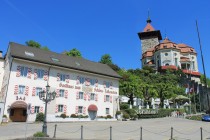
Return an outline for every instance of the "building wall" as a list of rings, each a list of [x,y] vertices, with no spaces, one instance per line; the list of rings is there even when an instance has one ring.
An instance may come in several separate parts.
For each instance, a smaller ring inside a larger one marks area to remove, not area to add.
[[[0,96],[1,94],[2,83],[3,85],[2,81],[3,83],[4,70],[4,59],[2,58],[0,58]]]
[[[44,103],[40,100],[38,96],[34,96],[34,89],[37,87],[45,88],[47,84],[47,80],[49,80],[49,84],[51,88],[51,91],[56,91],[57,93],[61,89],[65,90],[65,97],[56,97],[56,99],[48,104],[48,117],[54,117],[59,115],[65,112],[69,116],[72,114],[76,114],[77,106],[81,106],[85,107],[82,115],[88,115],[88,109],[89,105],[93,104],[97,106],[98,108],[97,116],[106,116],[106,108],[110,109],[109,114],[113,117],[116,111],[114,105],[115,100],[119,94],[119,84],[117,79],[112,78],[99,75],[82,72],[62,68],[58,67],[51,67],[49,71],[49,66],[40,64],[17,60],[14,60],[12,66],[10,78],[10,82],[9,82],[5,107],[8,108],[3,112],[9,116],[8,112],[6,111],[12,103],[19,100],[28,103],[26,104],[30,103],[32,107],[31,112],[32,114],[28,116],[28,121],[34,121],[36,116],[33,110],[35,106],[40,106],[40,111],[44,113]],[[17,70],[18,66],[24,66],[32,69],[30,78],[26,77],[17,77]],[[79,84],[77,78],[79,77],[77,76],[92,79],[98,79],[98,86],[94,85],[94,86],[90,85],[90,86],[83,84]],[[47,76],[46,80],[40,79],[35,79],[35,69],[41,69],[49,72],[49,79]],[[28,92],[20,95],[14,91],[18,89],[15,88],[22,84],[28,88]],[[69,75],[69,79],[63,82],[58,79],[58,73],[60,74]],[[99,98],[92,101],[88,99],[88,93],[95,93]],[[77,99],[78,92],[82,92],[87,93],[86,99]],[[109,82],[114,84],[111,88],[106,88],[104,85],[104,81]],[[65,111],[61,112],[58,112],[58,105],[62,105],[66,107]],[[110,102],[104,102],[105,95],[110,95]]]
[[[159,42],[158,37],[151,37],[149,38],[141,39],[141,44],[142,44],[141,48],[142,50],[142,54],[148,50],[149,49],[159,44]]]

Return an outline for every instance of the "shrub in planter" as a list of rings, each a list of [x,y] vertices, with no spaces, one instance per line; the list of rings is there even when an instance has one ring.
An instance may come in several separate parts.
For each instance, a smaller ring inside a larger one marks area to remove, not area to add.
[[[125,119],[129,119],[130,117],[130,115],[128,113],[124,112],[123,115],[124,120]]]
[[[45,134],[41,132],[37,132],[32,136],[35,137],[45,137]]]
[[[129,109],[129,105],[124,103],[123,103],[121,104],[120,105],[120,110],[122,110]]]
[[[125,109],[127,110],[123,110],[128,114],[129,114],[130,118],[133,119],[135,118],[137,114],[135,110],[133,109]]]
[[[116,115],[121,115],[121,111],[116,111]]]
[[[71,117],[73,118],[77,118],[79,117],[75,114],[71,114],[70,118]]]
[[[64,119],[66,118],[66,114],[63,113],[59,116]]]
[[[3,118],[7,118],[7,114],[6,116],[4,113]]]
[[[106,118],[111,119],[113,117],[111,115],[107,115]]]
[[[36,120],[34,121],[39,122],[43,122],[44,120],[44,114],[43,113],[39,113],[37,114],[36,115]]]

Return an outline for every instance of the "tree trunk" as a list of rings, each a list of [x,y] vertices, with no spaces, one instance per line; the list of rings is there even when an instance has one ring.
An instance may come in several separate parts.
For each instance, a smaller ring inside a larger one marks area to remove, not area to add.
[[[134,93],[130,94],[129,99],[129,105],[130,103],[133,107],[134,101],[133,97],[134,99],[133,94]]]

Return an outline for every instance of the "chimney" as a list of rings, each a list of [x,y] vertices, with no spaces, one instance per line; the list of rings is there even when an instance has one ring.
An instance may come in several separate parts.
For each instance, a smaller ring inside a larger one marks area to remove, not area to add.
[[[3,57],[2,52],[1,50],[0,52],[0,58],[2,58]]]

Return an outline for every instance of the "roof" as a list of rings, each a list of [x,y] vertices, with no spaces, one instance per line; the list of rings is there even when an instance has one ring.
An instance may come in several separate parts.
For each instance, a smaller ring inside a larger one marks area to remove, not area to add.
[[[149,23],[148,22],[145,28],[144,28],[143,32],[155,31],[155,30],[151,24]]]
[[[17,43],[11,42],[9,44],[11,55],[15,58],[17,58],[42,63],[56,66],[63,67],[80,71],[86,72],[103,75],[103,76],[107,76],[115,78],[122,78],[116,72],[107,65],[87,60],[83,58],[74,57],[65,55],[66,54],[61,54],[53,52],[40,49],[26,46]],[[35,56],[30,56],[31,53],[32,54]],[[26,55],[26,53],[29,54],[29,55]],[[53,60],[54,58],[54,62]]]

